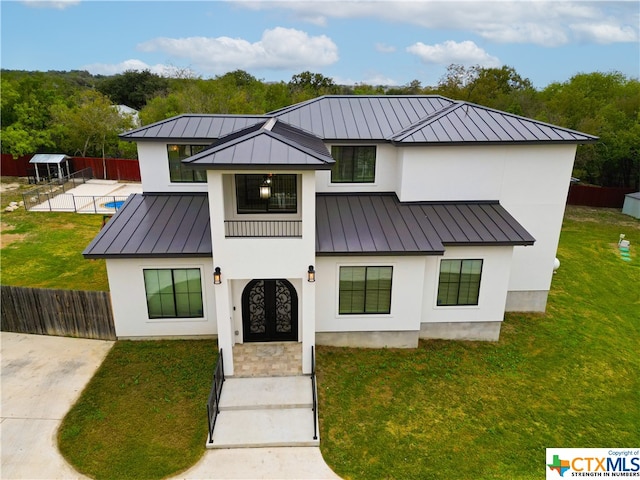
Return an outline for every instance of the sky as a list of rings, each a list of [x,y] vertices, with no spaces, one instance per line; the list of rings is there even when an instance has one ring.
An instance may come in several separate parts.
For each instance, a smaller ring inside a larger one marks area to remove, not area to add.
[[[0,5],[1,27],[1,68],[25,70],[86,70],[94,74],[112,75],[127,70],[148,70],[163,75],[187,75],[211,78],[240,68],[262,81],[289,81],[293,75],[307,70],[332,78],[335,83],[401,86],[418,79],[423,86],[435,86],[451,64],[490,67],[510,66],[540,89],[553,82],[565,82],[577,73],[618,71],[632,78],[640,77],[640,5],[638,1],[505,0],[419,1],[365,0],[187,1],[1,0]]]

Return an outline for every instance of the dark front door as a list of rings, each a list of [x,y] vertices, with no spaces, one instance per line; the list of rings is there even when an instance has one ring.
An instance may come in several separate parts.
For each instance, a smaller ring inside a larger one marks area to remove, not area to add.
[[[294,286],[288,281],[283,279],[261,279],[251,281],[245,288],[242,295],[243,337],[245,342],[292,341],[298,341],[297,296]]]

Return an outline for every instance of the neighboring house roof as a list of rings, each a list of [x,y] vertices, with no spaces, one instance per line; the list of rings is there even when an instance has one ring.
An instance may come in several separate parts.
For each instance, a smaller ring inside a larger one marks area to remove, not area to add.
[[[120,258],[206,256],[212,255],[208,198],[206,194],[174,194],[152,195],[136,194],[131,196],[82,253],[87,258],[102,258],[107,257]]]
[[[201,152],[184,160],[183,163],[193,167],[216,168],[253,168],[257,165],[265,165],[273,168],[284,169],[330,169],[335,162],[321,139],[308,133],[286,124],[274,118],[270,118],[265,122],[251,126],[222,138]]]
[[[400,145],[485,144],[524,143],[588,143],[597,141],[597,137],[535,120],[465,102],[454,101],[438,95],[387,96],[383,95],[337,95],[320,97],[259,116],[243,115],[182,115],[146,126],[121,135],[121,139],[136,141],[154,140],[211,142],[230,134],[273,118],[314,135],[328,142],[354,141],[389,142]]]
[[[254,115],[213,115],[185,114],[151,124],[119,135],[122,139],[135,141],[156,140],[177,141],[184,140],[208,143],[242,129],[259,123],[263,123],[270,117]]]
[[[443,255],[446,246],[469,246],[532,245],[535,239],[497,202],[400,203],[395,194],[350,194],[340,195],[318,194],[316,202],[316,254],[324,255]],[[133,194],[82,254],[87,258],[132,258],[151,257],[212,256],[212,251],[207,194]]]
[[[35,154],[29,161],[29,163],[34,164],[59,164],[72,158],[64,154]]]
[[[318,194],[316,202],[316,254],[321,255],[423,254],[443,255],[446,246],[481,246],[532,245],[535,240],[498,202],[419,202],[401,203],[394,193],[386,194]]]

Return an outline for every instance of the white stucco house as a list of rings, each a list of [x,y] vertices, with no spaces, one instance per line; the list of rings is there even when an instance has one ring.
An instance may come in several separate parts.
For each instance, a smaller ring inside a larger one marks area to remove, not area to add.
[[[577,145],[596,141],[596,137],[491,109],[438,96],[324,96],[263,115],[182,115],[122,134],[122,139],[137,142],[144,194],[132,196],[84,251],[85,258],[106,258],[117,337],[216,336],[223,351],[226,374],[233,375],[233,347],[236,343],[282,341],[302,343],[303,372],[310,373],[310,347],[319,344],[383,347],[416,347],[420,338],[497,340],[505,311],[545,311],[564,210]]]

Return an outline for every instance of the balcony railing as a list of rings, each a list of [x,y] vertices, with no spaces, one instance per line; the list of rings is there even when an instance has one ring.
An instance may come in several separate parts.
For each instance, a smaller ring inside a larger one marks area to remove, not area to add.
[[[225,236],[229,238],[263,238],[267,237],[274,238],[302,238],[302,221],[298,220],[256,220],[240,221],[230,220],[225,222]]]

